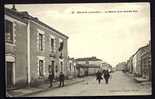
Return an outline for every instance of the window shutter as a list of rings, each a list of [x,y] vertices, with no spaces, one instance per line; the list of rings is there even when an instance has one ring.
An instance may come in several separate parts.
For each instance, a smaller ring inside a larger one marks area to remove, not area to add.
[[[43,35],[43,52],[45,49],[45,35]]]
[[[37,45],[36,43],[37,47],[38,52],[40,50],[39,47],[39,33],[37,33],[37,43],[36,41]]]

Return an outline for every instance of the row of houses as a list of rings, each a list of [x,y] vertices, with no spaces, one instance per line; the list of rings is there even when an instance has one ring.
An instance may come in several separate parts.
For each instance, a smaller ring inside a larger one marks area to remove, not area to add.
[[[145,46],[138,49],[136,53],[129,58],[127,62],[127,71],[132,74],[136,77],[141,77],[147,80],[151,81],[152,79],[152,71],[151,67],[152,69],[151,60],[151,44],[149,41],[149,44]]]
[[[34,85],[38,83],[36,82],[41,82],[48,78],[48,73],[52,71],[56,78],[60,72],[64,72],[65,76],[67,75],[68,53],[67,44],[68,36],[65,35],[54,29],[42,22],[37,18],[32,16],[27,12],[20,12],[15,9],[11,9],[5,8],[5,51],[6,81],[6,87],[8,88],[25,86],[26,85]]]

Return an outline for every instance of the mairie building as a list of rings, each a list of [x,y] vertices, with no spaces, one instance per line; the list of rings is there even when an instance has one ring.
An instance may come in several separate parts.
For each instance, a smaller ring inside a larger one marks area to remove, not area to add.
[[[66,75],[66,70],[68,54],[67,44],[68,36],[65,35],[56,30],[42,22],[37,18],[30,15],[29,14],[29,13],[25,11],[21,12],[15,9],[13,9],[5,8],[5,52],[6,82],[6,86],[8,89],[12,88],[16,88],[26,86],[31,86],[36,85],[41,83],[39,82],[45,81],[48,77],[49,72],[52,72],[54,75],[54,77],[56,80],[60,72],[62,72]]]

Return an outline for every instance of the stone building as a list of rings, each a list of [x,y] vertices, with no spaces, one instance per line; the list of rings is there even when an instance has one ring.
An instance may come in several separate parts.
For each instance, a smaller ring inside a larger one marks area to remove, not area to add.
[[[146,46],[146,50],[143,54],[142,52],[141,59],[141,63],[142,77],[144,78],[151,81],[152,79],[152,73],[151,60],[151,44],[150,43]]]
[[[29,85],[37,85],[37,82],[41,82],[46,80],[48,76],[48,73],[51,72],[55,75],[55,79],[62,70],[66,76],[66,70],[68,54],[67,43],[68,37],[65,35],[47,25],[39,20],[39,19],[28,14],[28,12],[20,12],[14,9],[11,9],[5,8],[5,41],[6,71],[6,76],[7,88],[14,87],[19,87]]]
[[[78,70],[78,75],[82,76],[87,75],[94,75],[100,68],[102,61],[102,60],[95,57],[88,57],[86,58],[80,58],[76,59],[77,66]]]
[[[134,75],[137,79],[140,78],[144,80],[145,82],[146,80],[149,81],[147,80],[151,81],[152,79],[152,71],[151,56],[151,44],[149,41],[149,44],[138,49],[136,53],[130,57],[130,58],[127,63],[128,71],[129,73],[134,74]]]
[[[22,19],[20,18],[16,15],[13,15],[17,12],[16,11],[8,9],[5,9],[5,43],[5,63],[6,67],[5,71],[6,75],[6,87],[9,88],[14,88],[16,84],[17,85],[21,86],[21,83],[27,83],[27,70],[28,72],[27,67],[27,23],[26,19]]]
[[[146,49],[147,50],[146,46],[139,48],[136,53],[135,53],[133,57],[133,62],[132,60],[133,64],[133,73],[137,76],[139,77],[142,76],[142,70],[141,61],[142,63],[141,56],[144,52],[145,54]]]

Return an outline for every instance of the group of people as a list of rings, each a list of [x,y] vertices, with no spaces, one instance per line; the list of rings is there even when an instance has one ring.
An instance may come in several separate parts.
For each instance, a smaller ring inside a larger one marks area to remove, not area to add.
[[[100,83],[104,76],[105,82],[107,85],[110,77],[110,74],[108,70],[104,70],[103,72],[98,71],[96,74],[96,80],[98,80],[99,85]],[[64,87],[64,81],[65,77],[63,72],[60,72],[58,79],[59,81],[59,87]],[[50,86],[48,87],[53,87],[54,73],[50,72],[49,73],[49,77],[48,78],[50,82]],[[102,78],[102,76],[103,76],[103,77]]]
[[[59,87],[64,87],[64,81],[65,77],[63,72],[60,72],[58,79],[60,83],[59,82]],[[49,77],[48,78],[50,82],[50,86],[48,87],[52,87],[53,85],[54,75],[51,71],[49,74]]]
[[[96,74],[96,80],[98,80],[99,85],[100,83],[104,76],[105,82],[107,85],[110,77],[110,74],[108,70],[103,70],[103,72],[98,71]]]

